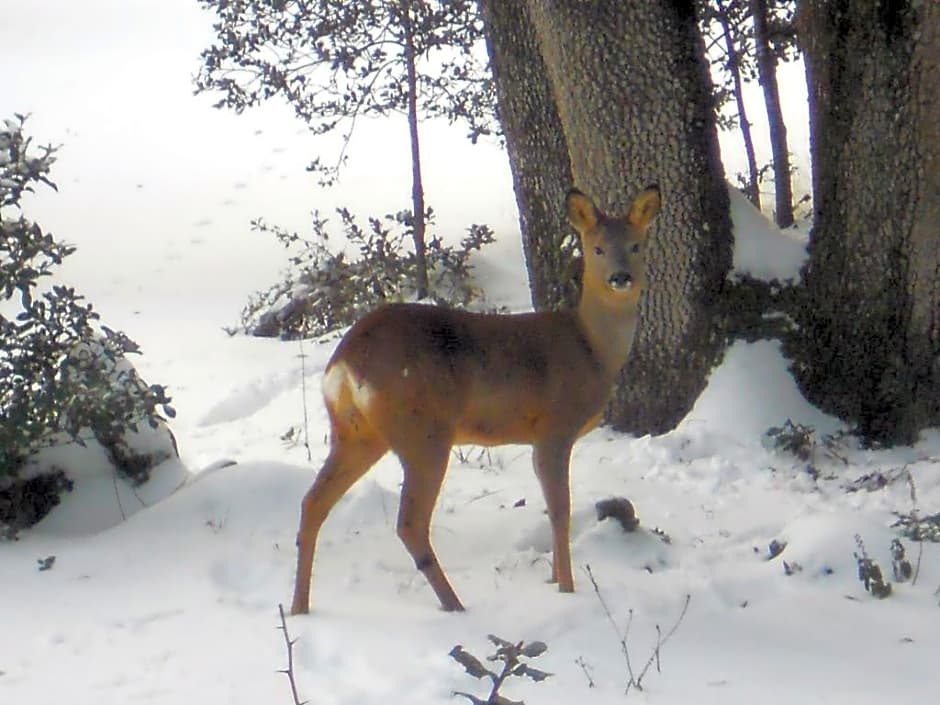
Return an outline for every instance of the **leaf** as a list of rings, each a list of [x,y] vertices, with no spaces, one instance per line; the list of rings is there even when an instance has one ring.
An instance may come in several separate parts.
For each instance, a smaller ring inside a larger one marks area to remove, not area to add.
[[[495,645],[499,647],[506,648],[511,648],[515,646],[515,644],[493,634],[489,634],[488,639]]]
[[[535,641],[525,644],[521,651],[522,655],[532,658],[538,657],[548,649],[547,644],[540,641]]]
[[[484,666],[481,661],[468,652],[464,650],[461,645],[455,645],[449,654],[453,659],[463,666],[466,672],[473,677],[480,679],[488,676],[493,678],[497,675]]]
[[[541,682],[555,674],[533,668],[525,664],[521,664],[513,671],[513,675],[518,676],[526,676],[536,682]]]

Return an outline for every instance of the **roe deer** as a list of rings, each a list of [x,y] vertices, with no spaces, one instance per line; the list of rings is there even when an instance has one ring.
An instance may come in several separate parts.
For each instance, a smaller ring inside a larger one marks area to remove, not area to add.
[[[608,217],[582,192],[571,190],[566,201],[568,218],[580,236],[584,258],[581,298],[577,309],[508,315],[479,314],[420,304],[394,304],[377,309],[357,322],[340,342],[326,369],[322,387],[331,426],[331,450],[304,500],[298,537],[298,565],[291,613],[307,613],[313,560],[318,534],[332,507],[368,469],[390,449],[400,458],[403,474],[397,533],[447,612],[464,608],[440,566],[430,541],[430,522],[453,444],[470,443],[484,445],[531,444],[535,470],[544,495],[553,536],[552,579],[563,593],[574,591],[569,542],[570,516],[569,461],[574,441],[599,423],[615,379],[629,353],[637,325],[639,295],[646,285],[644,248],[647,228],[661,206],[658,187],[651,186],[638,196],[625,217]]]

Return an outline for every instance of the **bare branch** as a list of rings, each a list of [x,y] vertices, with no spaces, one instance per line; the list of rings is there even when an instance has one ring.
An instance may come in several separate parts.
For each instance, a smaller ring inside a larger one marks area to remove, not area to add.
[[[633,619],[633,609],[629,611],[628,621],[622,633],[617,625],[616,621],[601,592],[589,565],[585,565],[585,570],[591,582],[595,592],[608,621],[618,636],[628,672],[629,679],[625,692],[628,693],[632,687],[642,691],[642,681],[652,664],[656,662],[657,672],[661,672],[661,649],[674,634],[684,619],[690,603],[691,595],[687,593],[680,613],[676,621],[664,636],[660,628],[656,624],[657,642],[649,658],[638,676],[634,675],[627,644],[627,639]],[[583,669],[587,675],[585,667],[581,664]]]
[[[287,668],[279,671],[280,673],[284,673],[288,678],[294,705],[305,705],[306,701],[301,701],[299,697],[295,679],[293,664],[293,647],[296,641],[291,639],[287,628],[285,615],[283,605],[279,602],[278,607],[281,625],[277,628],[283,632],[285,642],[287,651]]]
[[[665,636],[663,636],[659,625],[656,625],[657,635],[657,641],[655,649],[644,666],[634,684],[638,690],[642,690],[641,683],[643,678],[654,661],[657,667],[657,672],[661,673],[660,654],[662,648],[674,634],[684,619],[690,603],[691,595],[687,593],[681,611],[677,619]]]
[[[588,664],[584,660],[583,656],[579,656],[575,661],[575,662],[581,669],[587,679],[589,688],[595,688],[596,684],[590,674],[590,671],[594,669]]]
[[[635,680],[627,644],[627,636],[631,627],[633,618],[633,610],[630,609],[627,623],[623,631],[618,627],[615,619],[602,594],[589,565],[585,565],[585,570],[591,582],[599,602],[612,628],[617,635],[625,661],[630,682],[634,684]]]

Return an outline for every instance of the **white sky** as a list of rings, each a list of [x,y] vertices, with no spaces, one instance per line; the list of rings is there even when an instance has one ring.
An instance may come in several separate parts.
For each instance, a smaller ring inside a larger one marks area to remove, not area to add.
[[[0,0],[0,65],[19,68],[4,77],[0,114],[32,113],[28,130],[40,140],[64,144],[53,172],[60,193],[41,193],[28,213],[59,238],[80,244],[66,271],[94,302],[120,289],[125,308],[170,317],[184,316],[194,300],[217,307],[224,320],[234,321],[248,293],[273,282],[285,258],[271,238],[249,233],[249,221],[257,216],[305,234],[313,208],[329,213],[338,205],[348,205],[358,212],[383,215],[409,206],[410,194],[409,152],[404,122],[395,126],[362,123],[351,151],[351,163],[339,187],[325,192],[305,170],[317,147],[288,107],[273,102],[240,116],[211,108],[211,96],[191,97],[199,53],[211,40],[210,20],[194,0],[36,0],[28,3]],[[472,145],[440,124],[423,127],[425,182],[441,233],[460,235],[470,222],[487,222],[498,230],[517,232],[513,195],[506,157],[493,145]],[[131,264],[140,257],[150,264],[144,273]],[[138,278],[128,288],[126,276]]]
[[[108,321],[133,332],[138,311],[173,325],[186,324],[195,308],[213,309],[218,322],[233,323],[249,293],[273,283],[286,258],[272,238],[249,232],[249,221],[257,216],[305,234],[313,208],[330,214],[336,205],[348,205],[361,214],[382,214],[408,207],[410,195],[409,150],[404,122],[360,124],[342,182],[335,189],[322,190],[304,168],[324,142],[313,140],[287,107],[274,102],[240,116],[211,108],[212,96],[192,97],[199,53],[212,39],[211,18],[195,0],[0,0],[0,66],[6,67],[0,99],[0,114],[32,113],[28,129],[37,139],[64,145],[52,173],[60,192],[40,192],[26,213],[59,238],[80,245],[61,273],[97,304]],[[425,123],[422,128],[424,180],[440,233],[457,238],[471,222],[488,222],[499,235],[515,239],[513,257],[521,257],[514,197],[506,156],[491,142],[474,146],[444,123]],[[788,125],[798,168],[796,194],[807,189],[805,103],[801,66],[784,66],[780,82],[788,96]],[[737,134],[721,135],[728,179],[745,166]],[[754,126],[761,162],[769,160],[765,128]],[[754,117],[759,115],[760,90],[756,83],[748,87]]]

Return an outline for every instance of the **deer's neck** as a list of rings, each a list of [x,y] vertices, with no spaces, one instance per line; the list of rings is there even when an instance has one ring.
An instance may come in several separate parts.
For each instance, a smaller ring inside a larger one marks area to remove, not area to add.
[[[637,328],[639,291],[625,299],[613,302],[587,293],[582,298],[577,309],[577,317],[587,341],[607,373],[612,378],[616,376],[627,360]]]

